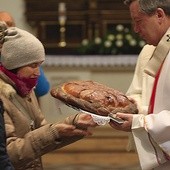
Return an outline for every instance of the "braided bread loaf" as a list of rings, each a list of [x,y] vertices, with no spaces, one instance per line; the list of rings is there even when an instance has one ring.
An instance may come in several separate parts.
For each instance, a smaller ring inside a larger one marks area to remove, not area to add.
[[[61,85],[57,88],[52,88],[51,92],[50,92],[53,97],[58,99],[70,106],[84,110],[98,115],[105,116],[106,116],[111,113],[121,112],[128,113],[132,113],[134,114],[138,112],[137,107],[134,101],[128,99],[123,93],[108,87],[102,84],[92,81],[85,81],[79,80],[81,81],[73,81],[67,82]]]

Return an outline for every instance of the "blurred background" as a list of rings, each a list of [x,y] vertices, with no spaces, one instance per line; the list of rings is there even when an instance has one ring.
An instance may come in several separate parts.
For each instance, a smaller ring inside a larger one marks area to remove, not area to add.
[[[126,93],[127,90],[132,80],[138,54],[145,43],[133,32],[131,21],[128,9],[121,0],[14,0],[1,0],[0,5],[0,11],[7,11],[12,15],[16,23],[17,27],[24,29],[30,32],[40,39],[44,46],[46,51],[46,60],[43,65],[44,72],[50,83],[51,88],[55,87],[64,82],[71,80],[91,80],[99,82]],[[94,129],[94,135],[90,137],[77,142],[71,145],[43,156],[44,166],[46,170],[98,170],[102,169],[107,170],[135,170],[139,169],[138,164],[138,158],[135,151],[127,152],[128,138],[128,133],[114,130],[107,125]],[[51,97],[50,92],[39,99],[41,107],[48,121],[53,122],[59,121],[71,114],[75,113],[74,109],[69,108],[58,101]]]

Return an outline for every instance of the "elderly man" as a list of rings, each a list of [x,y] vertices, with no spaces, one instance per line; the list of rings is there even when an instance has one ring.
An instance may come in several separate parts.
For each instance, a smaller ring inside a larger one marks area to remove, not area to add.
[[[139,110],[139,114],[135,115],[130,114],[117,113],[117,116],[125,120],[124,124],[118,125],[112,122],[109,124],[115,129],[127,131],[131,131],[134,138],[142,169],[148,170],[152,169],[159,170],[166,170],[170,169],[170,139],[169,135],[170,127],[170,105],[169,101],[170,93],[170,78],[169,74],[170,70],[170,28],[170,0],[124,0],[125,4],[129,6],[130,13],[134,25],[134,31],[140,35],[146,42],[147,44],[156,46],[151,48],[151,57],[144,61],[142,59],[138,64],[141,68],[141,72],[136,71],[134,76],[134,80],[127,94],[131,96],[136,102],[138,106]],[[132,87],[136,88],[136,95],[131,92]],[[149,55],[143,51],[143,55]],[[144,86],[144,84],[148,84],[148,86]],[[144,108],[144,102],[146,105]],[[147,104],[149,106],[147,110],[147,108]]]

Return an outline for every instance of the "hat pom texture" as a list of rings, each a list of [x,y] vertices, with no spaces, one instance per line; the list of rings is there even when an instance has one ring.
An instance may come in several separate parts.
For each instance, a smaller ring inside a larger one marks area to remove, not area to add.
[[[45,52],[44,48],[42,44],[35,36],[28,32],[20,29],[16,27],[11,27],[7,28],[5,24],[1,22],[0,23],[0,42],[2,47],[1,48],[1,62],[4,67],[9,70],[16,69],[21,67],[26,66],[33,63],[41,62],[45,60]]]

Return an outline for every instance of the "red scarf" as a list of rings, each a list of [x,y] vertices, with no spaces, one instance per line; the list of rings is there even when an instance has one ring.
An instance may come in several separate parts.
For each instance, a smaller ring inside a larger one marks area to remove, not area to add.
[[[4,73],[6,75],[14,82],[16,90],[19,95],[23,97],[27,97],[25,96],[28,95],[36,85],[37,83],[37,78],[30,78],[20,77],[9,70],[8,71],[5,67],[1,66],[0,67],[0,71]]]

